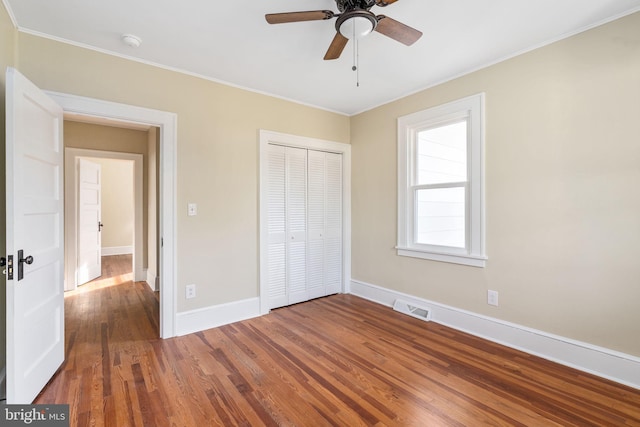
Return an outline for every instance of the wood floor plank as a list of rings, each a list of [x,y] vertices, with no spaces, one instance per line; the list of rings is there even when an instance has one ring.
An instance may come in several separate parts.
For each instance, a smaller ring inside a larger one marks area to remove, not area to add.
[[[71,426],[199,426],[532,426],[640,426],[640,391],[581,372],[430,322],[420,321],[354,296],[337,295],[271,311],[269,315],[181,337],[164,340],[158,339],[158,296],[143,282],[132,282],[131,256],[104,257],[102,277],[65,295],[66,361],[37,399],[35,403],[70,403]]]

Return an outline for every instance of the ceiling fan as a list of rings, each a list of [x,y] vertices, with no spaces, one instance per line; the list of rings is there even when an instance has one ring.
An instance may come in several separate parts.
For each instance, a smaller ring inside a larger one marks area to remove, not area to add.
[[[270,24],[275,24],[306,21],[337,19],[335,26],[336,34],[324,57],[325,61],[339,58],[349,39],[359,39],[374,31],[378,32],[408,46],[413,44],[422,36],[422,32],[415,29],[384,15],[376,15],[369,10],[374,6],[385,7],[396,2],[398,0],[335,0],[340,13],[335,13],[329,10],[323,10],[265,14],[266,21]]]

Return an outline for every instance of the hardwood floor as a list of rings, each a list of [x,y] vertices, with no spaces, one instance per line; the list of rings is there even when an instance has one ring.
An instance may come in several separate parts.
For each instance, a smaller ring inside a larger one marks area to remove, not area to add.
[[[35,403],[70,403],[72,426],[374,426],[640,426],[640,391],[567,368],[433,323],[423,322],[351,295],[336,295],[273,311],[269,315],[181,337],[158,340],[158,301],[144,282],[133,283],[130,276],[111,265],[113,278],[94,281],[65,298],[67,358],[63,366]]]

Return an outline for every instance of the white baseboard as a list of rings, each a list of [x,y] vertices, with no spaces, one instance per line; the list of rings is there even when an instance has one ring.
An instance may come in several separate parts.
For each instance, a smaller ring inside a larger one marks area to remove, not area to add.
[[[640,390],[640,358],[623,353],[548,333],[523,326],[445,305],[352,279],[350,289],[352,294],[386,306],[393,306],[394,301],[399,298],[431,309],[431,320],[464,332],[562,364],[586,372],[635,388]]]
[[[121,255],[126,254],[133,254],[133,246],[120,246],[116,247],[105,247],[101,248],[102,253],[100,254],[103,256]]]
[[[248,319],[260,316],[260,308],[259,297],[222,304],[189,311],[177,313],[176,318],[176,335],[180,336]]]
[[[157,276],[154,274],[156,273],[147,269],[146,272],[146,282],[149,286],[152,291],[156,291],[159,290],[156,285]]]

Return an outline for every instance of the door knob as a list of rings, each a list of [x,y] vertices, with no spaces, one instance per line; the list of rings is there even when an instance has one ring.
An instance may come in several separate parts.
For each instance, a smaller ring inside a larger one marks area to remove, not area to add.
[[[24,264],[32,265],[30,264],[32,264],[34,260],[33,256],[28,255],[25,259],[23,252],[23,250],[19,250],[18,253],[18,276],[17,280],[19,281],[23,279],[24,271],[23,263]]]
[[[99,222],[98,225],[98,231],[101,232],[101,228],[105,225],[103,223]]]

